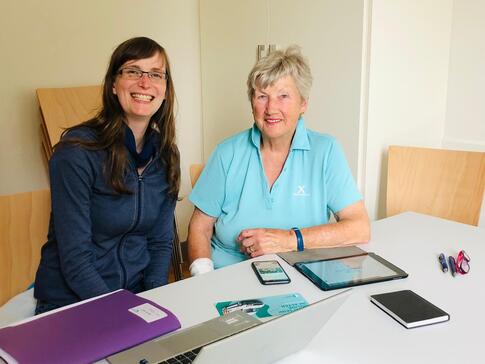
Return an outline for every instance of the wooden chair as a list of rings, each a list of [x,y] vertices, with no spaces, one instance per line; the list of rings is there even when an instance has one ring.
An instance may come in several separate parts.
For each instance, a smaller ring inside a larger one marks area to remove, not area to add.
[[[387,217],[406,211],[414,211],[477,226],[483,197],[485,184],[485,153],[397,146],[390,146],[388,156],[387,209]]]
[[[0,328],[13,322],[24,319],[33,315],[35,308],[35,301],[32,290],[26,291],[30,284],[34,282],[36,272],[39,264],[41,247],[46,242],[51,208],[50,190],[41,190],[10,195],[0,196],[0,324]],[[181,256],[177,233],[174,242],[174,249],[172,257],[172,266],[179,267],[173,263],[176,256]],[[178,280],[182,278],[181,271],[179,274],[175,268],[171,276]],[[3,305],[8,301],[8,305]]]
[[[185,276],[190,276],[189,270],[188,259],[188,254],[187,241],[181,241],[179,245],[180,249],[180,266],[183,273],[182,276],[187,275]],[[192,188],[197,181],[205,165],[206,164],[191,164],[189,167],[189,172],[191,184]]]
[[[86,86],[84,87],[62,88],[42,88],[36,90],[42,116],[41,131],[42,139],[47,156],[50,158],[52,151],[52,147],[58,142],[63,131],[67,128],[75,125],[94,117],[100,108],[101,104],[102,86]]]
[[[43,149],[47,160],[49,160],[52,154],[54,145],[58,142],[63,131],[67,128],[78,124],[95,116],[101,107],[102,86],[91,86],[67,88],[42,88],[36,90],[42,116],[41,131]],[[180,267],[181,257],[181,250],[175,221],[174,220],[175,230],[174,247],[172,257],[172,271],[170,276],[172,280],[178,280],[182,278],[182,271]]]
[[[46,240],[51,206],[49,189],[10,195],[0,196],[0,306],[12,297],[25,290],[33,282],[40,258],[40,249]]]

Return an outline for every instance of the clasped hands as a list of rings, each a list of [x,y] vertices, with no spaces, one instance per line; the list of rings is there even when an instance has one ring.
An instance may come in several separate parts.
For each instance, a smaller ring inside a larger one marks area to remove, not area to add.
[[[291,230],[260,228],[256,228],[254,229],[248,229],[242,230],[237,238],[237,241],[240,245],[240,250],[252,258],[266,254],[291,251],[295,250],[297,241],[294,232]]]

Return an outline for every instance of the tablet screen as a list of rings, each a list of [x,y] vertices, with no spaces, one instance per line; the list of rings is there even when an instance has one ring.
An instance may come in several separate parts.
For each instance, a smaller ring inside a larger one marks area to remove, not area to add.
[[[407,274],[382,258],[372,253],[365,255],[330,260],[302,263],[298,263],[296,267],[322,289],[333,289],[386,280],[398,278],[405,278]]]

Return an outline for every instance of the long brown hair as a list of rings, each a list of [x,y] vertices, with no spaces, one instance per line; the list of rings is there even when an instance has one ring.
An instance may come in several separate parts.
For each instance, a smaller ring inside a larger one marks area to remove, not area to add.
[[[169,194],[172,198],[177,199],[180,185],[180,158],[175,139],[175,92],[171,76],[169,60],[164,48],[151,39],[144,37],[135,37],[120,44],[113,53],[104,79],[102,101],[102,108],[96,116],[92,119],[65,130],[62,135],[63,136],[71,130],[83,126],[93,129],[97,133],[97,138],[94,142],[75,138],[65,138],[58,143],[56,147],[68,144],[75,144],[90,150],[106,150],[108,155],[104,167],[104,171],[108,182],[117,193],[131,193],[124,184],[124,179],[128,166],[128,155],[124,143],[125,134],[124,121],[124,111],[119,103],[118,98],[113,92],[113,86],[120,68],[128,61],[149,58],[157,54],[161,55],[164,60],[167,76],[167,84],[165,98],[161,106],[151,118],[148,128],[152,128],[158,131],[160,135],[159,155],[162,163],[167,169],[167,178],[169,186]]]

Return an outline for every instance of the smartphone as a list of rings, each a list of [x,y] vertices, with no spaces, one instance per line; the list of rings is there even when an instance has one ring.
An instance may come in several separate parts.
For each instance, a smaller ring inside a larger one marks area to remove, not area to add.
[[[269,261],[256,261],[251,264],[260,282],[265,285],[280,284],[285,284],[290,283],[290,279],[284,270],[281,266],[278,261],[274,260]]]

